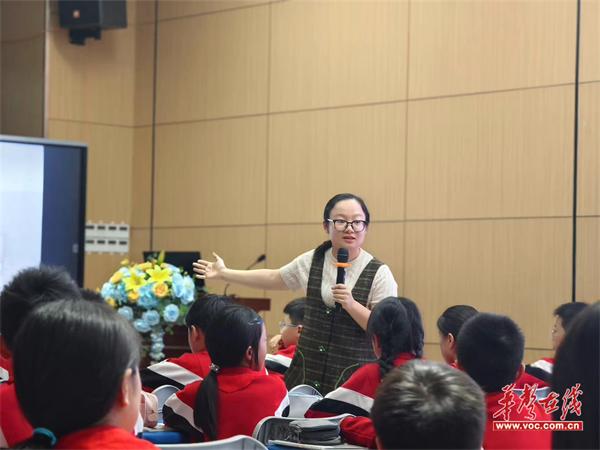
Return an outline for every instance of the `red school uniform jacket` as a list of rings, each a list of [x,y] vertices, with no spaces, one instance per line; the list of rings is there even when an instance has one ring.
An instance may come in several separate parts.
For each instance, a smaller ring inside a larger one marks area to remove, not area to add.
[[[503,421],[504,417],[501,415],[494,419],[494,414],[502,409],[502,405],[498,402],[503,398],[504,392],[486,394],[487,416],[486,428],[484,436],[483,448],[487,450],[498,449],[551,449],[552,432],[549,430],[512,430],[493,431],[493,421]],[[513,421],[530,421],[527,417],[528,413],[525,407],[518,413],[519,400],[516,400],[516,403],[511,410],[508,420]],[[547,414],[539,403],[533,402],[533,409],[536,421],[552,421],[551,417]]]
[[[71,433],[64,436],[59,439],[55,447],[57,449],[81,449],[85,450],[90,449],[135,449],[156,450],[159,448],[148,441],[143,440],[136,437],[131,433],[121,428],[110,426],[96,426]]]
[[[280,350],[275,354],[267,354],[265,361],[265,367],[270,375],[276,376],[280,378],[284,382],[284,377],[286,372],[290,365],[295,353],[296,349],[296,345],[291,345],[287,347]]]
[[[10,374],[10,378],[7,382],[0,384],[0,447],[12,447],[21,442],[30,438],[32,434],[33,430],[23,413],[17,398],[14,382],[11,360],[4,359],[4,368],[8,370]]]
[[[541,388],[550,386],[554,362],[554,358],[542,358],[542,359],[525,366],[525,370],[520,378],[515,383],[517,389],[523,389],[525,384],[532,386],[537,383],[539,389]]]
[[[218,390],[218,439],[224,439],[239,434],[251,436],[257,423],[266,416],[281,416],[289,404],[286,388],[284,382],[275,377],[269,376],[263,371],[256,371],[243,367],[222,368],[217,376]],[[201,429],[194,424],[194,408],[197,393],[202,384],[201,380],[186,387],[169,398],[163,408],[163,417],[167,425],[187,433],[192,441],[204,440]]]
[[[143,389],[148,392],[150,392],[159,387],[165,385],[172,385],[181,389],[187,385],[202,379],[209,373],[211,361],[207,351],[203,351],[198,353],[185,353],[181,356],[177,358],[170,358],[142,369],[140,373]]]

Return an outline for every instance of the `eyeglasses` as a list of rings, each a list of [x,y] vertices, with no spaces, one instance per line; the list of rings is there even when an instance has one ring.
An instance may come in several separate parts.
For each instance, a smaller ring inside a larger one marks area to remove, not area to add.
[[[354,232],[361,232],[365,230],[367,226],[367,222],[364,220],[360,220],[348,221],[341,219],[327,219],[327,222],[332,223],[336,231],[343,232],[350,226]]]
[[[282,331],[286,328],[296,328],[300,325],[289,324],[284,321],[280,321],[279,324],[280,331]]]

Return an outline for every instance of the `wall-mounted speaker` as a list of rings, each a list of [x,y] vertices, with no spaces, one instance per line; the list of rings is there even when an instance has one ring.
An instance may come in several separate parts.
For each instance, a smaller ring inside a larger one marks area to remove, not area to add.
[[[127,28],[126,0],[58,0],[59,9],[60,27],[69,29],[70,42],[77,45],[84,45],[86,38],[92,37],[100,40],[102,29]]]

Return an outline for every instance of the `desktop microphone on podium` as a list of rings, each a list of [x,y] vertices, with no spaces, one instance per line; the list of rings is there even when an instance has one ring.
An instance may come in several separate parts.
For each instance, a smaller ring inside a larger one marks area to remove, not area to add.
[[[345,276],[346,268],[350,266],[348,262],[349,256],[348,250],[345,248],[340,248],[337,253],[337,260],[336,264],[337,270],[336,284],[345,284]],[[336,311],[340,310],[341,306],[340,304],[336,302]]]
[[[258,264],[266,260],[266,254],[262,254],[258,256],[256,260],[252,263],[245,269],[243,270],[248,270],[252,268]],[[227,290],[230,284],[231,283],[227,283],[224,289],[224,291],[223,295],[226,296],[227,294]]]

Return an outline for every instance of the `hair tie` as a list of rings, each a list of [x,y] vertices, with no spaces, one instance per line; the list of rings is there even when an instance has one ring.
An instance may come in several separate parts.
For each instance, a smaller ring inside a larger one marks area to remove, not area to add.
[[[219,373],[220,369],[221,368],[217,365],[213,363],[211,363],[210,368],[210,370],[216,374]]]
[[[36,428],[33,430],[33,434],[36,435],[41,435],[47,437],[50,441],[50,446],[52,447],[57,443],[57,439],[54,433],[50,430],[46,428],[40,427],[41,428]]]

